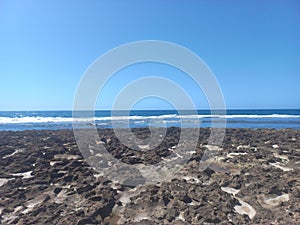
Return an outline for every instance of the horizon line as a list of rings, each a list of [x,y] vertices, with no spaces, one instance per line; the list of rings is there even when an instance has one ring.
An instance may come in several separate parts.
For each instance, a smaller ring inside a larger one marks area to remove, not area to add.
[[[212,109],[215,110],[257,110],[300,110],[300,108],[227,108],[223,109]],[[73,109],[31,109],[29,110],[0,110],[0,112],[30,112],[34,111],[38,112],[49,111],[73,111]],[[129,111],[156,111],[168,110],[173,111],[182,110],[186,111],[193,110],[198,110],[196,111],[203,110],[213,110],[208,108],[207,108],[204,108],[200,109],[133,109]],[[93,110],[84,109],[75,111],[112,111],[114,110],[108,109],[97,109]],[[128,111],[127,109],[117,109],[113,111]]]

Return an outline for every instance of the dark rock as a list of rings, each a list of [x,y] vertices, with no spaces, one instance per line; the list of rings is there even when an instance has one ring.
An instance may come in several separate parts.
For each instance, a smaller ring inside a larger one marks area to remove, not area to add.
[[[189,137],[193,140],[198,140],[195,152],[185,166],[175,177],[157,184],[134,188],[127,185],[117,184],[103,177],[95,177],[95,172],[82,157],[71,130],[45,131],[0,132],[0,179],[10,179],[0,187],[0,224],[142,224],[243,224],[299,224],[299,207],[300,192],[298,160],[300,156],[300,131],[289,129],[282,130],[266,129],[227,129],[221,150],[216,153],[217,161],[203,171],[199,169],[199,162],[206,148],[211,129],[201,129],[199,137]],[[111,129],[98,130],[100,139],[111,154],[125,163],[152,165],[161,161],[172,153],[169,148],[177,145],[180,137],[181,129],[172,127],[167,129],[167,135],[162,140],[161,144],[151,151],[138,151],[128,148],[119,141]],[[235,209],[240,203],[237,198],[241,199],[251,205],[256,211],[254,218],[250,219],[248,215],[239,215]],[[283,194],[289,194],[289,200],[280,202],[277,206],[271,206],[264,203],[264,199],[272,199]],[[136,137],[144,139],[150,136],[149,129],[132,129]],[[235,196],[222,190],[225,187],[240,190]],[[21,175],[12,174],[33,171],[30,178],[25,178]],[[274,153],[288,156],[289,161],[274,157]],[[275,167],[273,163],[294,169],[287,171]],[[145,178],[141,176],[136,179],[136,183],[145,183]],[[12,157],[2,157],[14,153],[16,149],[23,149]],[[245,154],[227,157],[228,153],[241,153]],[[67,159],[69,155],[78,155],[78,158]],[[132,179],[128,174],[124,173],[124,179]],[[272,148],[275,143],[281,148]],[[30,204],[36,204],[31,208],[26,205]],[[130,195],[124,198],[127,191]],[[187,141],[187,146],[192,143]],[[94,158],[99,161],[99,156]],[[22,213],[27,208],[28,212]]]
[[[61,192],[62,188],[55,188],[54,191],[55,194],[59,194]]]

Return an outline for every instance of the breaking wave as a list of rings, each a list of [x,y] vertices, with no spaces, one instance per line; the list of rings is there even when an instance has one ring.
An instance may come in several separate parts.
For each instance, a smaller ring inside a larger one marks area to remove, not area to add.
[[[0,124],[7,124],[30,123],[63,123],[82,122],[86,123],[93,122],[110,121],[114,120],[115,121],[134,120],[138,121],[157,120],[165,121],[166,120],[174,120],[188,119],[192,120],[193,119],[197,120],[205,118],[210,119],[239,119],[243,118],[248,119],[262,119],[266,118],[273,119],[271,118],[278,119],[300,118],[300,115],[285,115],[281,114],[259,115],[249,115],[251,114],[245,115],[187,115],[167,114],[169,115],[147,116],[111,116],[88,118],[83,118],[61,117],[43,117],[39,116],[35,117],[34,116],[18,117],[0,117]]]

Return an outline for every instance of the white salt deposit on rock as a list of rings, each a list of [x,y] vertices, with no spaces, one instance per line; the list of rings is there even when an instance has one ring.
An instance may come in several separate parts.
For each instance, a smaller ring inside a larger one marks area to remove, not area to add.
[[[235,195],[241,190],[229,187],[221,187],[222,190],[227,193],[231,194],[239,201],[240,205],[238,205],[234,206],[235,211],[240,214],[243,215],[243,214],[248,215],[250,219],[254,219],[253,218],[256,214],[256,210],[249,204],[245,202],[239,198],[235,197]]]
[[[239,145],[237,148],[237,150],[245,148],[246,149],[250,148],[250,145]]]
[[[273,163],[269,163],[270,165],[280,169],[284,171],[285,172],[291,171],[294,169],[292,168],[286,167],[281,165],[281,163],[277,162]]]
[[[274,157],[276,158],[280,158],[280,159],[288,161],[289,159],[287,155],[281,155],[277,153],[273,153]]]
[[[23,152],[25,150],[23,149],[16,149],[14,152],[8,155],[3,156],[2,158],[5,159],[13,156],[20,152]]]
[[[4,178],[0,178],[0,187],[4,185],[10,180],[13,178],[9,178],[11,179]]]
[[[133,218],[134,221],[137,222],[141,222],[139,221],[150,219],[149,215],[145,212],[141,212],[143,213],[140,213]]]
[[[53,166],[57,163],[61,161],[59,161],[51,161],[49,162],[50,166]]]
[[[257,195],[257,199],[261,206],[267,209],[271,209],[275,207],[280,205],[282,202],[286,202],[290,200],[289,198],[289,194],[284,194],[274,197],[267,197],[263,194],[262,194],[258,196]]]
[[[182,178],[188,182],[186,183],[190,183],[195,184],[200,183],[200,180],[196,177],[189,176],[185,176]]]
[[[138,145],[139,148],[143,150],[149,149],[151,147],[148,145]]]
[[[236,212],[242,215],[244,214],[249,216],[250,219],[253,219],[256,214],[256,210],[249,204],[245,202],[238,198],[235,198],[240,201],[238,202],[242,205],[237,205],[233,208],[237,211]]]
[[[34,171],[29,171],[21,173],[17,173],[11,174],[14,176],[22,176],[24,179],[34,177],[30,174]]]
[[[227,193],[232,194],[235,196],[240,190],[238,189],[233,188],[229,187],[221,187],[222,190]]]
[[[227,157],[232,158],[234,158],[234,156],[245,155],[249,154],[245,152],[231,152],[233,153],[229,153],[227,156]]]
[[[178,216],[177,219],[180,220],[185,221],[184,215],[185,214],[181,211]]]
[[[35,199],[30,200],[25,204],[26,208],[22,213],[24,214],[28,213],[33,210],[34,207],[42,203],[44,199],[43,197],[38,197]]]
[[[173,146],[168,149],[169,151],[173,151],[176,147],[177,146]]]
[[[265,199],[265,203],[272,206],[277,206],[281,203],[284,202],[289,201],[289,194],[284,194],[279,196],[278,196],[274,198]]]
[[[60,159],[75,160],[80,158],[80,156],[79,155],[75,155],[61,154],[56,154],[55,156],[54,154],[54,159]]]
[[[205,147],[210,151],[217,151],[222,149],[218,146],[212,145],[206,145],[202,146]]]

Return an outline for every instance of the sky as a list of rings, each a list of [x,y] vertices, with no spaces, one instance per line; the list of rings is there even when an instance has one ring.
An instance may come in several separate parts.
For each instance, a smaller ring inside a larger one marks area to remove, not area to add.
[[[191,50],[207,64],[214,74],[221,88],[228,109],[275,108],[300,108],[300,2],[296,0],[280,1],[276,0],[254,1],[174,0],[130,0],[126,1],[96,0],[83,1],[69,0],[62,1],[54,0],[0,0],[0,110],[72,110],[75,93],[86,70],[96,59],[110,50],[126,43],[145,40],[160,40],[175,43]],[[127,67],[113,75],[100,92],[96,106],[97,109],[110,109],[119,92],[131,82],[147,76],[161,76],[178,84],[186,91],[199,109],[209,107],[205,95],[185,73],[171,66],[154,63],[142,63]],[[138,109],[157,109],[173,107],[167,100],[147,98],[134,105]],[[187,104],[178,96],[180,107],[185,108]]]

